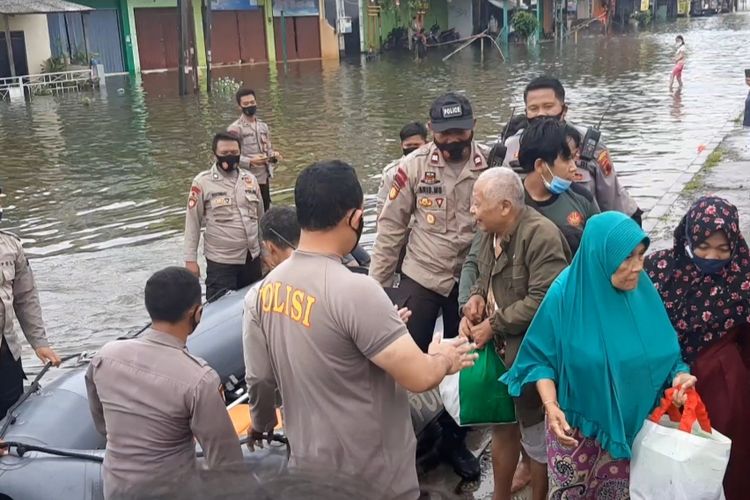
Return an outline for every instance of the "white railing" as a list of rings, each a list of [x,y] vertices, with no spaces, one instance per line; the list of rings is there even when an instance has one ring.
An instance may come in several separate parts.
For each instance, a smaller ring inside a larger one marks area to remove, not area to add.
[[[83,84],[88,84],[94,81],[94,73],[92,69],[80,69],[68,71],[0,78],[0,99],[5,98],[9,93],[11,88],[29,89],[28,95],[48,93],[55,94],[79,90]]]

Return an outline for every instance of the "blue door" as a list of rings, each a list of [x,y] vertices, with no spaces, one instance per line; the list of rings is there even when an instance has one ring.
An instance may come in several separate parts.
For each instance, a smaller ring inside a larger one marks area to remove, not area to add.
[[[125,71],[122,45],[120,21],[116,9],[100,9],[86,12],[48,14],[48,23],[52,56],[58,57],[66,53],[74,64],[82,64],[87,65],[90,59],[96,59],[105,66],[105,73],[116,73]]]

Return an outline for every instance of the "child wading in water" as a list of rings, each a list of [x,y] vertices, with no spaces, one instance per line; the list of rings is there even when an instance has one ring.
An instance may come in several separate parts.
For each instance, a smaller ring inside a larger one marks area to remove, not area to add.
[[[674,80],[677,79],[679,87],[681,89],[683,84],[682,79],[682,74],[685,63],[686,53],[686,48],[684,39],[682,35],[678,35],[675,40],[677,44],[676,54],[675,55],[675,65],[672,71],[670,79],[670,86],[669,84],[670,91],[672,91]]]

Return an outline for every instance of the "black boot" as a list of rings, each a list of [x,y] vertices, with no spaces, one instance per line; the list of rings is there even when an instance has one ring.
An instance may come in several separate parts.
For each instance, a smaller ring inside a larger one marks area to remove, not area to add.
[[[443,459],[450,463],[456,474],[466,481],[475,481],[479,479],[481,471],[479,459],[466,447],[465,440],[467,430],[458,426],[452,418],[446,413],[447,418],[441,418],[440,423],[443,429],[442,453]]]

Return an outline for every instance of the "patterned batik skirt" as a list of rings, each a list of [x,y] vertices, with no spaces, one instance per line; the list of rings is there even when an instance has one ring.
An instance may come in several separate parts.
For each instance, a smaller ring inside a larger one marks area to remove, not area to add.
[[[561,445],[552,432],[547,430],[547,450],[549,481],[550,488],[548,498],[554,500],[627,500],[629,496],[630,461],[626,459],[614,460],[594,439],[586,438],[576,431],[574,437],[579,443],[575,448],[568,448]]]

